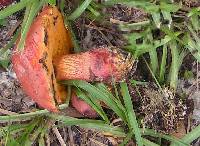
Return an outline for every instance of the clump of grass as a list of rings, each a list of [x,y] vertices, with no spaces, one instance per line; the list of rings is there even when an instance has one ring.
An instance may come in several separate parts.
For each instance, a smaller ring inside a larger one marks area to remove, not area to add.
[[[148,54],[150,58],[148,62],[154,75],[158,81],[162,85],[166,85],[169,83],[170,89],[176,89],[177,85],[179,71],[182,64],[185,56],[189,53],[193,54],[196,59],[199,60],[198,41],[197,33],[199,29],[199,9],[186,7],[180,3],[173,2],[167,1],[158,1],[154,3],[147,1],[134,1],[122,0],[110,1],[110,0],[105,2],[105,4],[111,6],[115,4],[121,4],[131,8],[140,8],[150,16],[145,20],[141,22],[133,23],[122,23],[118,26],[123,30],[131,32],[126,35],[127,40],[128,38],[129,45],[124,48],[132,53],[136,58],[140,58],[144,54]],[[179,13],[183,10],[185,15],[179,17]],[[154,31],[159,32],[159,35],[155,35]]]
[[[178,139],[172,136],[167,135],[154,131],[156,130],[146,128],[142,129],[138,123],[140,123],[137,118],[133,110],[133,106],[131,100],[128,89],[127,84],[123,82],[120,84],[122,97],[120,100],[113,95],[110,91],[108,91],[106,86],[101,83],[96,85],[92,85],[84,81],[75,81],[65,81],[64,84],[75,86],[79,91],[83,93],[88,93],[85,95],[90,95],[92,96],[79,97],[86,101],[89,100],[93,101],[93,97],[101,96],[103,97],[105,104],[111,104],[116,105],[110,107],[113,111],[117,111],[116,113],[120,118],[124,118],[123,121],[128,127],[128,130],[125,132],[123,128],[114,126],[109,123],[112,121],[107,121],[104,114],[99,114],[102,118],[102,120],[80,119],[75,118],[51,113],[46,110],[41,110],[34,112],[29,113],[12,115],[8,116],[0,116],[0,122],[12,122],[16,121],[29,120],[33,118],[35,119],[30,122],[25,124],[24,123],[22,127],[18,124],[2,127],[0,134],[0,136],[4,138],[7,142],[15,140],[15,143],[24,144],[20,142],[22,141],[26,143],[33,143],[38,137],[42,135],[46,132],[53,126],[59,127],[77,125],[84,128],[88,128],[95,129],[99,131],[108,132],[116,136],[122,137],[126,137],[124,141],[121,145],[125,145],[131,138],[135,138],[138,145],[159,145],[145,138],[146,135],[157,138],[165,139],[177,145],[187,145],[200,136],[199,126],[185,136],[181,139]],[[60,123],[57,125],[49,124],[45,124],[48,120],[58,121]],[[17,134],[17,132],[21,132],[20,136],[16,139],[13,138],[13,135]],[[68,106],[65,104],[60,106],[60,108],[65,108]],[[29,134],[33,132],[34,133],[31,137]],[[96,111],[100,113],[105,111]],[[93,106],[93,104],[91,101],[90,105]],[[99,97],[100,101],[103,98]],[[30,138],[34,135],[34,138]],[[107,90],[107,92],[104,91]]]

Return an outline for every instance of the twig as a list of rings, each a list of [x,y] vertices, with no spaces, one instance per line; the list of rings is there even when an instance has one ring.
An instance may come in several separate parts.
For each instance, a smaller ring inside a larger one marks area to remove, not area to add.
[[[50,146],[50,139],[48,134],[45,134],[46,141],[46,145],[49,146]]]
[[[1,124],[2,122],[13,121],[19,121],[29,119],[39,115],[41,116],[42,115],[49,115],[50,113],[49,111],[45,109],[46,110],[40,110],[33,112],[21,114],[17,114],[4,116],[0,116],[0,120]],[[59,106],[59,109],[63,109],[68,107],[68,104],[63,104]]]
[[[72,133],[71,126],[68,126],[68,133],[70,141],[70,146],[74,146],[73,131]]]
[[[111,123],[112,124],[119,122],[123,121],[122,120],[121,118],[116,118],[118,119],[114,119]]]
[[[69,31],[71,35],[71,40],[74,46],[74,52],[79,53],[77,52],[81,52],[81,49],[79,45],[78,41],[74,32],[72,28],[72,23],[71,25],[72,21],[71,23],[66,19],[65,20],[65,24],[66,24]]]
[[[63,137],[64,141],[67,141],[68,133],[66,129],[66,127],[64,127],[62,128],[63,132],[63,136],[65,137]]]
[[[0,113],[4,114],[5,115],[17,115],[17,113],[13,112],[0,108]]]
[[[21,23],[23,21],[18,21],[9,31],[6,35],[6,38],[11,38],[9,37],[13,36],[14,33]]]
[[[116,35],[117,32],[110,30],[106,28],[100,27],[98,27],[93,24],[91,25],[93,26],[85,24],[84,27],[96,30],[105,31]]]
[[[56,136],[58,140],[61,145],[62,146],[66,146],[66,145],[61,135],[60,134],[60,133],[57,128],[58,127],[53,127],[52,130]]]
[[[100,146],[106,146],[106,145],[92,138],[89,138],[90,141]]]

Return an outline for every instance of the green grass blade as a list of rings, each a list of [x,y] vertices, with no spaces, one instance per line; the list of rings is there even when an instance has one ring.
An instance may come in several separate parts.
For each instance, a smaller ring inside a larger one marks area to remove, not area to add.
[[[24,48],[25,40],[30,27],[35,17],[46,1],[47,0],[42,0],[40,1],[36,0],[32,3],[31,3],[27,6],[25,15],[22,25],[21,36],[18,46],[18,50],[22,51]]]
[[[155,76],[157,74],[158,66],[159,68],[158,63],[158,57],[157,50],[156,49],[158,48],[153,47],[153,44],[150,50],[149,48],[149,53],[148,51],[150,58],[152,72],[153,72]],[[147,44],[152,44],[150,43],[154,41],[153,37],[153,33],[152,35],[151,30],[148,30],[149,32],[150,33],[145,36],[147,37],[144,37],[144,42]]]
[[[199,45],[200,41],[200,40],[195,32],[190,25],[189,27],[188,25],[188,28],[190,31],[193,37],[192,39],[189,34],[188,37],[188,43],[187,47],[193,56],[200,62],[200,43]]]
[[[169,23],[168,26],[170,29],[172,21],[171,13],[166,11],[161,10],[163,11],[161,11],[162,14],[164,19],[167,20],[168,20]]]
[[[19,28],[12,38],[8,44],[6,44],[6,46],[0,49],[0,66],[5,67],[3,68],[7,69],[10,62],[10,54],[11,50],[10,50],[13,45],[16,41],[18,37],[20,31]]]
[[[0,136],[1,138],[4,134],[5,136],[5,133],[9,133],[8,132],[12,134],[16,133],[25,129],[28,125],[29,124],[15,124],[13,125],[9,125],[5,127],[1,127],[0,130]]]
[[[175,2],[169,3],[167,2],[169,1],[161,1],[160,4],[160,9],[167,12],[176,12],[181,8],[181,4],[173,3]]]
[[[33,4],[33,3],[34,2],[30,3],[27,4],[24,16],[23,21],[21,25],[20,39],[20,42],[18,43],[23,43],[21,42],[25,43],[21,40],[25,40],[24,36],[22,36],[22,34],[27,23],[29,15],[30,15],[31,8]],[[18,49],[21,47],[16,48]]]
[[[160,13],[156,12],[153,12],[152,14],[151,12],[152,18],[157,28],[160,28],[161,24],[161,18]]]
[[[144,57],[143,56],[143,61],[144,59],[146,66],[147,64],[147,68],[148,68],[150,72],[158,87],[161,92],[162,90],[162,88],[155,75],[152,71],[150,67],[149,66],[149,65]]]
[[[90,4],[92,1],[93,0],[86,0],[71,14],[68,18],[68,19],[73,21],[74,20],[78,18],[86,9]]]
[[[85,124],[81,124],[79,125],[80,127],[89,129],[92,128],[90,129],[95,129],[99,131],[106,132],[110,133],[116,136],[123,137],[127,136],[126,135],[123,130],[124,129],[119,128],[121,127],[116,127],[104,124],[98,124],[98,125],[95,123],[91,124],[93,123],[89,123]]]
[[[181,66],[183,63],[183,61],[188,52],[185,51],[187,50],[181,50],[183,51],[179,53],[178,64],[178,70],[180,70]]]
[[[154,74],[155,75],[156,75],[158,67],[158,61],[157,52],[155,48],[151,48],[151,50],[149,52],[150,59],[152,71]]]
[[[123,141],[119,146],[125,146],[129,141],[129,139],[130,141],[134,134],[132,133],[134,132],[129,132],[126,136],[124,140]]]
[[[140,30],[142,26],[143,27],[147,26],[151,23],[150,22],[149,20],[146,20],[144,21],[132,23],[120,23],[119,26],[120,30],[125,31],[136,30]]]
[[[159,83],[163,83],[164,81],[166,69],[167,54],[167,47],[165,44],[163,47],[162,54],[162,58],[160,66],[159,79]]]
[[[194,15],[190,17],[191,23],[194,29],[194,30],[198,32],[200,25],[199,20],[199,16],[198,15]]]
[[[200,39],[197,34],[193,29],[192,27],[188,25],[189,26],[187,26],[189,30],[194,38],[194,39],[196,42],[198,46],[200,46],[199,44],[200,40]],[[200,48],[200,47],[197,48],[198,50],[199,52],[200,50],[199,48]]]
[[[192,8],[187,15],[189,17],[190,17],[199,13],[200,9],[199,7],[195,7],[197,8]]]
[[[71,98],[71,93],[72,91],[71,86],[67,86],[67,94],[65,104],[68,106],[70,102]]]
[[[74,48],[73,52],[74,51],[76,53],[81,52],[81,48],[80,47],[77,39],[75,34],[73,30],[72,31],[73,22],[71,22],[68,20],[68,16],[64,13],[64,6],[65,2],[62,0],[61,3],[61,7],[60,5],[61,12],[64,18],[64,23],[66,27],[67,27],[69,32],[71,35],[71,40],[73,44]]]
[[[50,5],[56,5],[56,0],[47,0]]]
[[[132,103],[131,98],[129,94],[128,88],[126,82],[125,84],[124,82],[120,84],[121,88],[122,95],[124,100],[125,105],[127,114],[127,119],[130,125],[130,129],[133,130],[133,131],[135,135],[136,141],[138,146],[143,146],[143,143],[140,131],[139,126],[137,122],[135,112],[134,112]]]
[[[195,140],[200,137],[200,125],[197,126],[197,127],[192,130],[192,131],[188,133],[183,137],[182,136],[181,141],[183,141],[185,143],[189,144]],[[175,144],[173,143],[169,146],[175,146]],[[181,146],[180,144],[179,146]]]
[[[85,93],[78,89],[76,91],[77,96],[83,100],[93,108],[106,122],[107,123],[109,123],[108,117],[107,116],[103,110],[101,106],[97,101],[96,99],[91,96],[87,95],[86,97]]]
[[[170,35],[165,35],[165,37],[163,39],[159,40],[154,40],[154,47],[157,48],[167,44],[168,43],[172,40],[173,40],[173,37],[169,36]],[[178,37],[181,33],[182,32],[174,32],[175,37]]]
[[[19,33],[19,29],[14,35],[13,37],[10,41],[5,47],[0,49],[0,57],[9,49],[11,48],[16,41],[18,37]]]
[[[186,143],[190,143],[194,141],[195,140],[200,137],[200,125],[197,126],[197,127],[192,130],[192,131],[187,134],[182,138],[181,139],[182,141]]]
[[[69,126],[78,125],[87,125],[88,123],[93,124],[106,124],[105,121],[100,120],[86,119],[80,119],[64,115],[60,115],[51,113],[51,114],[48,115],[50,118],[55,119],[59,121],[63,122]]]
[[[162,138],[172,142],[176,144],[176,145],[187,146],[189,146],[181,140],[173,136],[168,135],[161,133],[160,133],[152,129],[150,129],[144,128],[146,129],[141,129],[142,136],[143,135],[149,135],[150,136]]]
[[[176,89],[178,80],[178,74],[179,68],[178,70],[179,64],[179,54],[177,46],[177,43],[174,41],[173,41],[168,45],[170,46],[172,59],[171,63],[170,72],[169,76],[170,88],[175,89]]]
[[[9,136],[4,140],[1,141],[5,141],[5,146],[21,146],[17,141],[15,137],[14,136],[12,137],[11,135],[7,135]]]
[[[147,139],[143,138],[143,142],[145,146],[159,146],[159,145],[155,143],[150,141]]]
[[[99,15],[102,15],[91,6],[89,4],[88,9],[95,17],[101,16]]]
[[[24,132],[22,133],[21,133],[20,137],[17,138],[18,143],[20,143],[22,145],[31,145],[31,142],[29,136],[37,125],[39,124],[39,119],[34,119],[26,128]]]
[[[12,115],[4,116],[0,116],[0,123],[7,122],[18,121],[27,120],[31,118],[34,118],[38,116],[47,115],[51,113],[49,111],[45,109],[46,110],[40,110],[33,112],[21,114]],[[68,107],[68,104],[63,104],[59,106],[59,109],[63,109]]]
[[[133,86],[140,85],[147,85],[148,83],[149,82],[135,80],[131,79],[133,80],[130,80],[131,84],[135,85]]]
[[[10,5],[6,8],[0,11],[0,19],[3,19],[7,17],[20,10],[26,7],[28,4],[33,2],[35,0],[22,0],[16,4],[12,5]]]
[[[0,26],[6,26],[8,23],[8,19],[6,18],[2,19],[0,19]]]
[[[105,132],[108,132],[113,134],[117,136],[124,137],[126,135],[122,129],[118,127],[111,126],[107,124],[103,121],[99,120],[83,119],[79,119],[66,116],[59,115],[53,114],[50,115],[51,118],[63,123],[64,124],[68,126],[77,125],[84,128],[90,128]]]
[[[161,30],[170,37],[171,37],[172,40],[175,40],[183,45],[186,45],[186,42],[182,41],[178,36],[182,34],[184,32],[175,32],[170,29],[165,27],[161,27]],[[178,34],[178,35],[177,36],[177,34]]]
[[[77,80],[72,80],[68,81],[62,81],[63,84],[66,84],[75,86],[84,90],[94,97],[101,101],[102,101],[112,109],[122,120],[126,121],[126,120],[125,116],[124,111],[121,110],[116,103],[116,102],[112,101],[114,100],[110,98],[109,95],[104,92],[101,91],[101,90],[94,86],[89,83],[85,82],[87,81]]]
[[[116,97],[119,102],[120,100],[119,93],[117,88],[116,83],[115,81],[112,81],[112,85],[114,88],[115,93],[115,97]],[[113,78],[113,80],[114,80],[114,79]]]
[[[48,125],[46,120],[43,120],[43,118],[40,118],[39,124],[37,125],[38,127],[34,129],[33,133],[32,133],[30,137],[29,135],[29,138],[32,144],[37,140],[39,139],[37,138],[41,137],[39,136],[47,132],[49,128],[49,123]]]
[[[97,86],[99,90],[100,88],[100,90],[108,95],[111,100],[112,98],[112,101],[116,103],[119,108],[123,111],[125,111],[125,109],[120,100],[113,96],[113,95],[103,83],[98,83]]]
[[[200,48],[197,44],[196,46],[196,44],[192,39],[190,36],[189,38],[187,47],[188,49],[195,58],[200,62],[200,50],[199,52]]]
[[[134,134],[131,132],[129,132],[123,141],[119,146],[125,146],[133,136]],[[142,140],[145,146],[159,146],[159,145],[155,143],[148,140],[149,139],[142,138]]]
[[[39,146],[45,146],[44,134],[41,134],[39,139],[38,142]]]

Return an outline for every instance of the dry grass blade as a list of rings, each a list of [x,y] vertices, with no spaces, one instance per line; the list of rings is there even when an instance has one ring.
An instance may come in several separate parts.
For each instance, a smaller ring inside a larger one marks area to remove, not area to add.
[[[52,130],[56,136],[61,146],[66,146],[66,145],[60,133],[57,128],[58,127],[53,127]]]

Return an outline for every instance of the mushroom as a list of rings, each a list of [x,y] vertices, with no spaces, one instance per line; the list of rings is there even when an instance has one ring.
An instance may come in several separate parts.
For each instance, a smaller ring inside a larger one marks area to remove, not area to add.
[[[56,7],[49,6],[44,8],[40,14],[36,18],[31,26],[26,38],[24,49],[22,52],[17,51],[18,49],[16,44],[15,50],[12,55],[12,61],[13,67],[18,79],[27,95],[28,95],[43,108],[47,109],[54,112],[58,112],[57,104],[64,102],[67,94],[64,86],[56,82],[60,80],[69,80],[76,79],[90,81],[101,81],[109,83],[111,82],[113,78],[117,81],[121,81],[131,68],[133,61],[130,55],[118,49],[104,48],[94,49],[83,53],[75,54],[69,54],[70,50],[73,46],[71,41],[69,32],[64,25],[62,16]],[[75,93],[73,93],[71,103],[81,113],[90,117],[96,117],[96,112],[82,100],[77,97]]]
[[[84,116],[87,117],[94,118],[98,116],[97,112],[89,105],[83,100],[78,97],[75,92],[72,92],[71,101],[72,106],[80,113]]]

